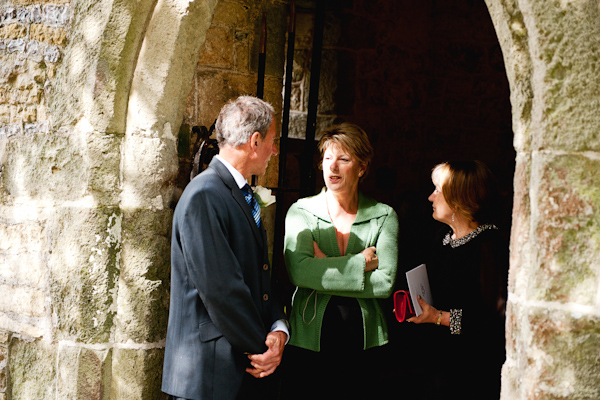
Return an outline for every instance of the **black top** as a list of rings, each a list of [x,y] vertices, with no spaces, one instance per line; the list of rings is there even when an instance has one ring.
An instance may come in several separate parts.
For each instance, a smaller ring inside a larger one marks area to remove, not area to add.
[[[449,241],[449,229],[445,228],[436,236],[428,253],[426,263],[433,300],[433,306],[439,310],[448,311],[455,309],[462,309],[461,334],[451,334],[448,327],[439,327],[432,324],[423,325],[424,333],[427,337],[425,356],[431,364],[431,371],[436,374],[439,385],[433,385],[444,398],[462,398],[499,399],[500,370],[505,358],[504,325],[504,315],[507,289],[508,249],[499,231],[494,226],[483,226],[477,233],[467,240]]]

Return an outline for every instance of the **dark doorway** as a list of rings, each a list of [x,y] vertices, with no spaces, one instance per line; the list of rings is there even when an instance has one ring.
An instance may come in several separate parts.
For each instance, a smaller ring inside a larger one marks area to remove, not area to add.
[[[512,183],[515,164],[509,87],[500,46],[484,1],[336,1],[330,0],[326,11],[319,93],[317,132],[335,121],[345,120],[360,124],[367,132],[376,151],[369,175],[360,188],[366,195],[394,207],[400,218],[400,259],[397,287],[405,286],[405,272],[419,264],[424,240],[442,226],[431,218],[431,205],[427,199],[433,188],[430,178],[431,168],[442,161],[478,159],[486,163],[497,176],[503,204],[502,227],[508,247],[512,206]],[[298,188],[303,170],[299,161],[304,148],[303,137],[305,132],[311,67],[314,2],[298,2],[290,135],[287,158],[286,181],[288,188]],[[417,347],[404,345],[411,328],[393,321],[392,304],[388,302],[391,342],[386,352],[382,352],[381,384],[393,387],[401,383],[405,396],[410,392],[411,374],[421,373],[410,366],[410,359],[418,356]],[[287,192],[283,205],[286,209],[298,198],[297,191]],[[315,192],[319,192],[323,184],[321,173],[317,170]],[[313,168],[317,168],[319,157],[315,153]]]
[[[368,133],[376,153],[369,175],[359,188],[363,193],[393,207],[400,218],[400,258],[397,289],[405,286],[405,272],[419,264],[426,238],[443,226],[433,220],[431,206],[427,199],[433,188],[430,178],[431,167],[443,161],[461,159],[478,159],[486,163],[497,176],[504,205],[501,228],[505,234],[507,247],[510,230],[515,160],[509,87],[501,50],[485,2],[480,0],[437,1],[359,0],[326,0],[316,127],[317,139],[320,130],[334,122],[343,120],[357,123]],[[285,172],[285,197],[276,203],[285,213],[291,204],[298,199],[301,177],[308,172],[299,166],[304,147],[311,78],[311,65],[316,1],[299,1],[297,5],[291,108]],[[189,125],[204,125],[207,131],[217,115],[221,104],[228,99],[255,89],[255,74],[242,80],[236,70],[221,79],[218,59],[212,67],[199,69],[194,80],[196,87],[188,100],[188,109],[180,137],[180,175],[178,185],[182,190],[189,180],[191,158],[195,153],[202,132],[193,132]],[[418,388],[414,386],[415,377],[425,372],[415,367],[411,360],[418,358],[418,345],[406,345],[412,327],[394,321],[391,301],[383,302],[389,316],[390,342],[381,353],[381,366],[370,366],[377,371],[374,384],[383,389],[382,393],[401,393],[407,398],[418,397]],[[286,300],[290,302],[293,289],[287,278],[280,248],[273,248],[276,277]],[[213,31],[213,43],[223,43],[222,35],[235,43],[234,48],[252,48],[250,36],[242,30],[229,38],[218,25]],[[319,157],[315,151],[313,166],[317,180],[312,192],[317,193],[323,185],[321,172],[317,170]],[[204,63],[216,57],[204,52]],[[208,115],[205,121],[197,120],[197,114]],[[206,98],[217,93],[217,100]]]
[[[442,161],[461,159],[478,159],[486,163],[497,176],[505,206],[503,230],[510,232],[512,185],[515,162],[508,83],[500,47],[484,1],[385,1],[367,2],[330,0],[326,12],[318,106],[317,133],[332,122],[344,120],[357,123],[367,131],[375,149],[375,155],[369,175],[360,188],[366,194],[395,208],[400,217],[402,241],[408,248],[416,248],[410,244],[436,227],[427,198],[433,188],[430,178],[431,167]],[[287,188],[298,188],[302,172],[298,160],[303,150],[303,137],[306,127],[314,14],[309,2],[298,2],[298,6],[289,146],[286,173]],[[405,254],[405,268],[412,268],[414,262],[410,254]],[[298,197],[293,191],[286,198],[286,208]],[[323,187],[321,173],[317,172],[316,193]],[[318,167],[319,155],[315,154],[314,168]]]

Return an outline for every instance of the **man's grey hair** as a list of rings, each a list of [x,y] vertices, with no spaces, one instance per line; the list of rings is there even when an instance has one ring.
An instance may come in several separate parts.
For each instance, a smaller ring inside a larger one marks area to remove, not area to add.
[[[251,136],[255,132],[259,132],[264,139],[266,137],[268,129],[273,121],[274,109],[272,105],[258,98],[250,96],[241,96],[236,99],[228,101],[221,110],[215,126],[216,132],[216,136],[219,147],[226,145],[236,147],[247,143]]]

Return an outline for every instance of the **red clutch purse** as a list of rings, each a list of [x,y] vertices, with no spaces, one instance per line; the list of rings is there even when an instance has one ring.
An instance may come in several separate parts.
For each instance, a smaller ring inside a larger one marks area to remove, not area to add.
[[[403,322],[407,319],[416,316],[411,302],[410,295],[409,291],[401,290],[394,293],[393,297],[394,307],[394,311],[396,318],[399,322]]]

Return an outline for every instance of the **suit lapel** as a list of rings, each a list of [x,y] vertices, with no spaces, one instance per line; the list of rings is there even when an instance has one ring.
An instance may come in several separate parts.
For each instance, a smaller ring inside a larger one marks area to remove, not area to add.
[[[239,188],[233,177],[229,171],[221,162],[216,159],[213,159],[208,167],[215,169],[215,170],[223,182],[231,191],[233,199],[237,202],[251,227],[254,236],[258,243],[263,247],[266,242],[266,234],[263,226],[257,226],[249,206],[245,199],[243,192]]]

